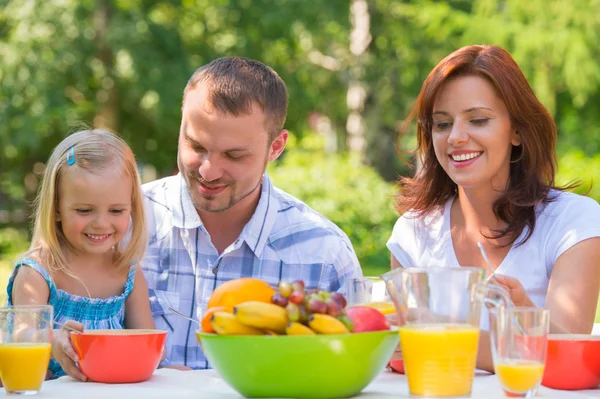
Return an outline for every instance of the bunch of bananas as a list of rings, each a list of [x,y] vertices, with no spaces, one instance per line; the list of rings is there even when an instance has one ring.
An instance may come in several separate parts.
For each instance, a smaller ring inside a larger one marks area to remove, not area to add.
[[[256,301],[247,301],[234,307],[233,313],[221,312],[216,312],[212,314],[210,322],[216,333],[223,335],[302,335],[325,334],[343,334],[350,333],[351,329],[339,319],[328,314],[316,313],[309,314],[306,324],[296,321],[290,321],[286,309],[275,304]]]

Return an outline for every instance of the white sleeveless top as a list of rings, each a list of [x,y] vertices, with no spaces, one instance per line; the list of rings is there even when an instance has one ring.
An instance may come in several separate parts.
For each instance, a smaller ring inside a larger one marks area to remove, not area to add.
[[[536,209],[537,216],[534,231],[528,241],[519,246],[514,245],[524,238],[528,229],[524,230],[497,269],[495,273],[517,278],[523,286],[527,294],[536,306],[544,307],[552,268],[559,257],[567,250],[576,244],[586,239],[600,236],[600,206],[594,199],[567,192],[552,191],[549,195],[557,198],[554,202],[538,205]],[[460,267],[454,249],[450,229],[450,210],[453,200],[449,200],[443,207],[425,217],[417,218],[410,211],[399,218],[387,243],[387,247],[403,267]],[[482,314],[481,329],[490,329],[487,314]]]

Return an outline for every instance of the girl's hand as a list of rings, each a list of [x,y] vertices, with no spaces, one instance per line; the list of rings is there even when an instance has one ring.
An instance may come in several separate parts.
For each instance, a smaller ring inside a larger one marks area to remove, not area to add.
[[[518,279],[511,277],[503,275],[498,275],[494,274],[493,280],[494,278],[502,288],[503,287],[509,294],[511,299],[515,306],[535,307],[535,304],[531,300],[526,293],[524,288]]]
[[[72,346],[70,338],[70,334],[68,330],[62,328],[53,330],[52,349],[52,355],[58,362],[66,373],[73,378],[82,381],[87,381],[87,377],[81,372],[75,363],[79,361],[79,359]],[[72,320],[68,320],[64,325],[75,329],[83,333],[83,325]]]

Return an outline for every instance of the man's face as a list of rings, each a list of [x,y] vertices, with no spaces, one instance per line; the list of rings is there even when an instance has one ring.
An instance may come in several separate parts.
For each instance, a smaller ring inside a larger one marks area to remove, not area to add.
[[[250,114],[237,116],[222,113],[212,107],[207,98],[207,91],[200,85],[185,95],[182,112],[182,121],[178,145],[178,166],[187,183],[192,200],[198,212],[221,212],[230,209],[239,203],[250,203],[259,197],[262,177],[268,162],[276,159],[284,149],[289,134],[283,130],[271,144],[265,121],[265,116],[258,105],[254,104]]]

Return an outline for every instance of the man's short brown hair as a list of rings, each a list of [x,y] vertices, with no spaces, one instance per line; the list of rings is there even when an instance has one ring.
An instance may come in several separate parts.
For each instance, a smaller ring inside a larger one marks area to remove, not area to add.
[[[284,82],[274,70],[260,62],[242,57],[221,57],[197,69],[189,80],[184,91],[184,100],[186,94],[197,87],[199,83],[204,84],[208,92],[208,100],[212,106],[221,112],[235,116],[246,115],[250,114],[254,103],[258,104],[265,115],[267,132],[271,141],[276,137],[282,129],[286,118],[288,101],[288,93]]]

